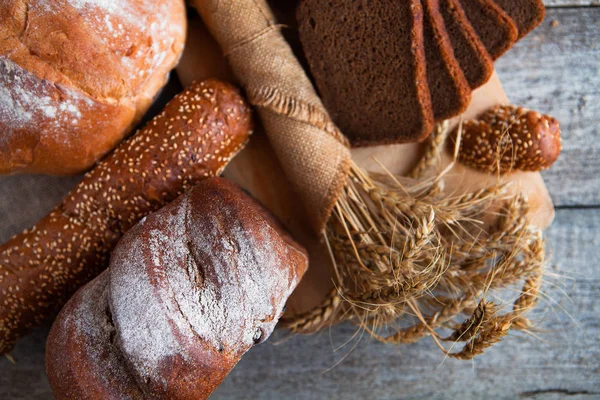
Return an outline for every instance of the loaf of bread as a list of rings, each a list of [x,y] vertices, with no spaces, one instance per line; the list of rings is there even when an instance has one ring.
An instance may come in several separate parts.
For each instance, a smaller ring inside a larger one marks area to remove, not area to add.
[[[218,174],[245,143],[252,129],[251,112],[237,90],[228,84],[215,81],[206,81],[191,86],[172,100],[161,113],[131,138],[126,141],[84,177],[58,206],[31,229],[15,236],[0,247],[0,353],[10,350],[15,341],[31,327],[59,309],[76,290],[107,267],[110,252],[121,236],[141,218],[171,201],[189,187],[204,179]]]
[[[23,172],[51,174],[72,174],[87,170],[99,159],[113,148],[137,123],[167,80],[169,71],[175,66],[183,48],[186,29],[186,12],[183,0],[5,0],[0,7],[0,174]]]
[[[506,173],[514,170],[527,171],[540,171],[546,169],[555,162],[561,151],[561,139],[559,122],[551,116],[543,115],[538,112],[512,105],[498,105],[487,110],[476,119],[466,121],[462,123],[459,157],[459,162],[470,167],[481,171]],[[459,126],[454,133],[456,137]]]
[[[211,178],[197,185],[173,202],[147,217],[126,233],[116,247],[111,258],[110,268],[78,292],[61,311],[48,337],[46,367],[50,383],[56,399],[205,399],[216,388],[247,350],[269,337],[283,311],[285,302],[300,280],[308,265],[307,255],[265,210],[235,185],[222,178]]]

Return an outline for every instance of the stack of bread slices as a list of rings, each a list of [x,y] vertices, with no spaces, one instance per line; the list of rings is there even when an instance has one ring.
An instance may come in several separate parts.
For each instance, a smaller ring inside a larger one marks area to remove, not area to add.
[[[300,0],[297,12],[300,39],[313,77],[322,99],[333,119],[354,146],[359,146],[420,141],[432,131],[433,123],[461,114],[469,104],[472,90],[484,84],[493,72],[493,62],[542,21],[544,16],[543,0],[389,0],[367,1],[338,0],[325,2],[318,0]]]

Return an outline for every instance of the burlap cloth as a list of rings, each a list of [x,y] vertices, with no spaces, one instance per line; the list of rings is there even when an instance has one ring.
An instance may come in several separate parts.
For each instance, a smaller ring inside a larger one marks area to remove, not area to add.
[[[287,177],[307,208],[310,225],[315,232],[321,232],[345,184],[349,169],[350,153],[346,140],[330,119],[306,74],[296,59],[289,45],[283,37],[266,1],[260,0],[195,0],[194,4],[211,32],[219,43],[231,66],[238,81],[244,88],[250,103],[256,107],[270,142]]]

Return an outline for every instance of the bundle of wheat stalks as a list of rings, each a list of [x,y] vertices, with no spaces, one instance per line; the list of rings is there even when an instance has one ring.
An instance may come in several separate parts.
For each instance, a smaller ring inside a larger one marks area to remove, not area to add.
[[[342,201],[338,202],[328,225],[326,236],[336,271],[336,287],[319,307],[286,323],[293,332],[309,333],[345,320],[353,321],[378,340],[389,343],[411,343],[430,335],[444,352],[454,358],[471,359],[505,336],[511,328],[528,329],[532,325],[523,314],[536,305],[543,272],[545,253],[541,230],[529,223],[527,199],[523,197],[507,195],[506,186],[498,185],[456,196],[443,194],[443,176],[448,169],[433,178],[418,180],[428,169],[434,166],[444,145],[448,130],[446,124],[437,127],[430,139],[425,155],[411,174],[412,180],[387,175],[369,174],[354,166]],[[510,308],[488,300],[491,293],[520,284],[520,292]],[[459,351],[447,350],[442,341],[467,342]],[[450,328],[453,333],[443,338],[438,328]],[[397,323],[404,326],[392,330]]]

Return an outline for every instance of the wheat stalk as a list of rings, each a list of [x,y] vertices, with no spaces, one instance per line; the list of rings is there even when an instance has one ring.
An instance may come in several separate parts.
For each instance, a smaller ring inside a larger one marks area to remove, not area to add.
[[[450,356],[457,359],[468,360],[473,358],[478,355],[482,354],[485,350],[501,340],[501,339],[507,335],[512,323],[508,318],[500,317],[491,320],[485,326],[481,327],[480,332],[464,346],[460,352],[447,354]]]
[[[307,313],[285,321],[287,327],[297,333],[310,333],[344,320],[352,321],[365,329],[375,338],[386,343],[411,343],[425,336],[431,336],[445,353],[454,358],[471,359],[504,337],[510,328],[528,329],[531,324],[524,314],[536,305],[545,261],[544,241],[540,231],[529,223],[527,199],[522,196],[507,196],[506,185],[497,185],[452,197],[445,196],[441,189],[444,171],[436,178],[423,179],[408,184],[389,174],[368,174],[353,164],[349,182],[335,208],[327,227],[326,238],[332,253],[337,280],[336,287],[319,306]],[[448,132],[440,125],[430,139],[423,158],[412,172],[412,176],[420,177],[438,161]],[[524,281],[519,295],[510,311],[500,316],[500,307],[484,299],[488,290],[508,287]],[[435,330],[454,325],[454,332],[446,340],[467,342],[460,352],[450,353],[444,349]],[[376,333],[409,313],[416,319],[413,324],[386,336]],[[496,217],[495,228],[488,232],[481,229],[482,221],[492,215]]]

